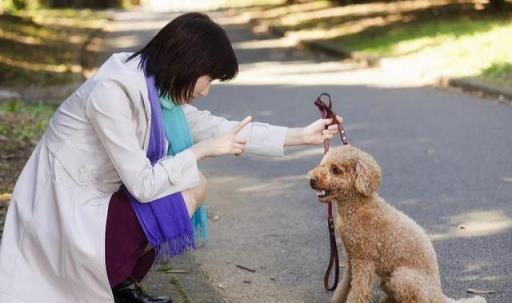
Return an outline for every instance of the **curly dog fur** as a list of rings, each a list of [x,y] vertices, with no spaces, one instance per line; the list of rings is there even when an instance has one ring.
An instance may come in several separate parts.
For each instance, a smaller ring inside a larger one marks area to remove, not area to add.
[[[421,227],[405,214],[384,201],[377,193],[381,180],[381,169],[372,156],[352,146],[342,146],[330,150],[324,157],[319,166],[310,171],[308,175],[311,187],[317,191],[319,200],[323,202],[335,201],[337,212],[337,227],[343,243],[345,259],[345,273],[331,300],[332,303],[367,303],[372,301],[372,292],[375,275],[380,279],[380,286],[384,293],[381,303],[412,303],[487,302],[484,298],[477,296],[456,301],[449,298],[443,293],[440,279],[437,258],[431,242]]]

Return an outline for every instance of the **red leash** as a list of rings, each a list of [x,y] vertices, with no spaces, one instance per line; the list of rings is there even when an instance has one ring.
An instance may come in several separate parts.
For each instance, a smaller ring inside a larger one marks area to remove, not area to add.
[[[328,216],[328,224],[330,240],[330,258],[328,267],[324,277],[324,286],[326,290],[331,291],[335,290],[339,279],[339,259],[335,236],[335,231],[332,207],[332,202],[327,202]],[[322,93],[315,101],[314,103],[318,108],[323,119],[333,119],[331,124],[338,124],[342,145],[348,145],[348,143],[342,123],[337,119],[337,115],[332,109],[332,104],[330,95],[326,93]],[[334,278],[333,285],[329,288],[329,277],[334,266]],[[328,152],[329,148],[329,140],[324,140],[324,154]],[[328,98],[328,103],[326,103],[322,100],[322,96]],[[325,127],[327,130],[328,126]]]

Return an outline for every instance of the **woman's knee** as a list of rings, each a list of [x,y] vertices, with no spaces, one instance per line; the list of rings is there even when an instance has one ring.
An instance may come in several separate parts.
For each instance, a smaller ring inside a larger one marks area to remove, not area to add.
[[[205,200],[208,184],[207,180],[201,172],[200,175],[200,184],[196,187],[194,188],[195,198],[199,203],[203,202]]]
[[[192,216],[195,211],[197,207],[197,203],[196,196],[194,190],[195,189],[188,189],[190,190],[183,191],[182,194],[184,200],[190,217]]]

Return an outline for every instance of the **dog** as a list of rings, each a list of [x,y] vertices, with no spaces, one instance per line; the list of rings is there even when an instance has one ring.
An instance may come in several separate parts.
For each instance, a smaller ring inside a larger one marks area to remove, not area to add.
[[[485,299],[479,296],[465,299],[453,300],[443,294],[436,254],[430,240],[422,228],[405,214],[386,202],[378,194],[382,173],[378,164],[371,155],[355,147],[347,145],[330,149],[318,166],[308,173],[309,184],[317,193],[318,199],[322,202],[335,201],[337,214],[336,226],[343,243],[345,270],[342,280],[334,292],[331,303],[370,303],[373,297],[373,283],[376,275],[380,280],[380,287],[384,294],[381,299],[380,303],[440,303],[461,302],[485,303]]]

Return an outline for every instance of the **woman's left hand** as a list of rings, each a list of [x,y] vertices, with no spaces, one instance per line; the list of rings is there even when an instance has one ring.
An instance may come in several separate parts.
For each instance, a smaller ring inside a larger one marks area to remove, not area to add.
[[[303,130],[303,136],[305,144],[322,144],[325,140],[329,140],[340,131],[337,124],[331,125],[333,119],[320,119],[307,126]],[[343,118],[339,116],[336,117],[340,123],[343,122]],[[330,125],[326,130],[325,128],[328,125]]]

